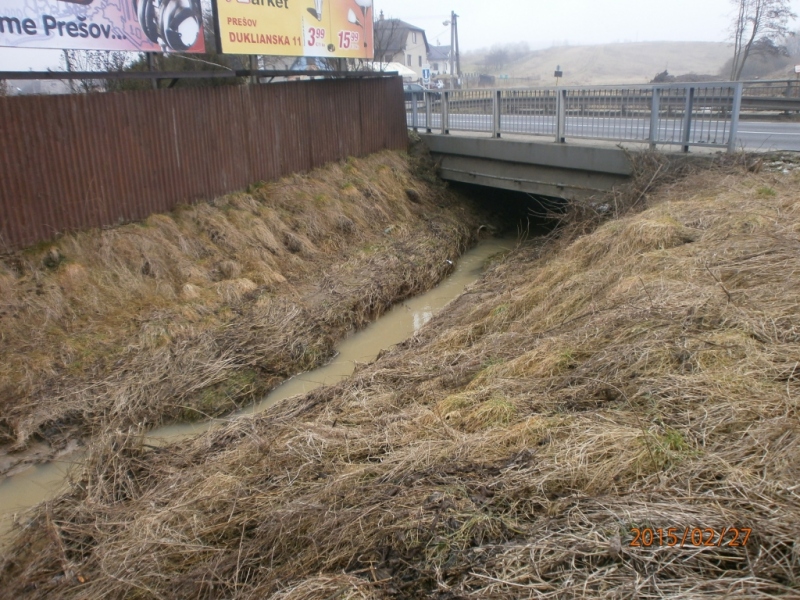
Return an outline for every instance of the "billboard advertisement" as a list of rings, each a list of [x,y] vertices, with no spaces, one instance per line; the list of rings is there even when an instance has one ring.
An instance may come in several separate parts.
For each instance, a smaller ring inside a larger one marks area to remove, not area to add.
[[[200,0],[0,0],[0,46],[20,48],[40,48],[169,52],[204,52],[203,23]]]
[[[219,42],[223,53],[242,54],[371,59],[373,55],[373,0],[215,0],[216,16],[219,33]]]

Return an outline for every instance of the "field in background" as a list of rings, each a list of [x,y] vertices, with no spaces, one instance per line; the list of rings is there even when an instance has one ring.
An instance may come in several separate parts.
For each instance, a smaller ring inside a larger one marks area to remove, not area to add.
[[[560,83],[564,85],[637,84],[649,83],[658,73],[668,70],[670,74],[677,75],[690,73],[716,75],[731,56],[733,51],[727,43],[705,42],[639,42],[613,44],[578,46],[562,46],[528,52],[498,68],[483,65],[489,50],[463,54],[462,59],[462,71],[484,73],[496,76],[507,74],[512,78],[526,78],[528,82],[516,81],[511,84],[522,86],[530,85],[551,86],[555,84],[553,73],[559,64],[565,74]]]

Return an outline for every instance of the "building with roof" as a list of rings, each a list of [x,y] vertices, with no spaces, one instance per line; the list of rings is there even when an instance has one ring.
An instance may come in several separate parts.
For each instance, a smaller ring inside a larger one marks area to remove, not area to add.
[[[450,74],[450,62],[451,48],[450,44],[445,46],[430,46],[428,57],[432,77],[436,77],[444,75],[446,76]]]
[[[424,29],[415,26],[399,19],[385,19],[381,17],[374,25],[374,61],[387,63],[398,62],[413,70],[417,79],[421,79],[423,67],[427,67],[428,61],[429,46]]]

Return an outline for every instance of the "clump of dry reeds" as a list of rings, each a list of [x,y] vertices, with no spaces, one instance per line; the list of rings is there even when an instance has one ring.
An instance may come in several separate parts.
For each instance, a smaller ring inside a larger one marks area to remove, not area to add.
[[[362,159],[354,159],[226,196],[118,228],[74,234],[0,259],[0,446],[23,450],[31,439],[44,439],[56,450],[71,437],[177,419],[197,419],[225,412],[255,399],[288,376],[318,364],[331,355],[334,341],[374,318],[399,299],[431,287],[451,269],[448,263],[469,245],[480,221],[468,205],[459,212],[448,209],[454,196],[411,175],[407,156],[389,152]]]
[[[800,477],[800,313],[796,291],[800,288],[800,179],[791,177],[704,172],[667,186],[638,214],[610,221],[552,254],[522,246],[417,335],[338,386],[322,389],[179,445],[155,449],[144,447],[135,435],[120,434],[97,445],[70,493],[40,508],[23,527],[1,570],[0,587],[13,597],[274,598],[647,598],[796,597],[799,583]],[[632,547],[633,528],[726,530],[745,527],[753,530],[746,546],[704,545]]]
[[[564,244],[569,244],[576,238],[591,232],[604,222],[639,212],[647,207],[650,196],[657,190],[664,190],[674,183],[678,183],[700,172],[733,173],[742,171],[753,158],[746,155],[735,154],[695,155],[666,154],[655,151],[625,152],[631,167],[631,175],[626,183],[601,196],[594,196],[586,200],[576,200],[563,203],[546,203],[532,212],[534,216],[540,216],[556,224],[550,240],[560,239],[560,244],[549,243],[546,251],[559,251]]]

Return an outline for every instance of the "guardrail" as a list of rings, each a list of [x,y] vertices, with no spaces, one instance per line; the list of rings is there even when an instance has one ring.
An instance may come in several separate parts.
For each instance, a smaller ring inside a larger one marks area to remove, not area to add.
[[[743,95],[750,97],[789,98],[800,99],[800,79],[784,79],[780,80],[769,80],[749,81],[743,82],[744,88]]]
[[[497,138],[505,134],[549,136],[562,144],[569,138],[647,143],[654,148],[659,145],[678,145],[687,153],[691,146],[720,147],[732,152],[735,148],[739,114],[741,109],[743,83],[724,83],[633,86],[570,87],[564,88],[453,90],[413,93],[406,104],[408,126],[413,129],[440,130],[442,134],[458,131],[487,133]]]
[[[794,80],[775,80],[749,81],[743,83],[742,110],[749,112],[774,111],[783,112],[800,112],[800,80]]]

